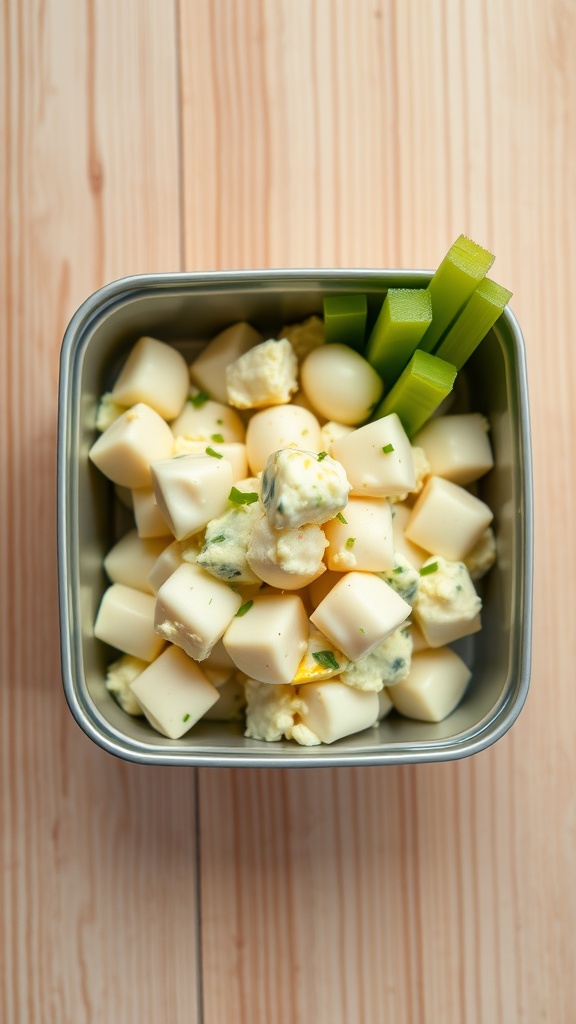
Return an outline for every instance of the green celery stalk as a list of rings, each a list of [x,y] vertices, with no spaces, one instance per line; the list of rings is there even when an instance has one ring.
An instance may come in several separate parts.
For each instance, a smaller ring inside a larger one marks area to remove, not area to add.
[[[428,287],[431,296],[433,318],[430,326],[420,342],[419,347],[427,352],[433,352],[443,336],[494,262],[494,256],[486,250],[462,234],[452,246],[430,281]]]
[[[329,296],[324,299],[324,313],[325,339],[327,343],[341,343],[362,352],[364,347],[367,313],[367,299],[365,294],[354,294],[352,295],[339,295]]]
[[[478,286],[434,353],[457,367],[459,371],[499,317],[512,295],[510,291],[486,277]]]
[[[452,390],[457,372],[455,366],[436,356],[417,349],[397,382],[378,407],[374,415],[373,420],[394,413],[398,415],[408,436],[412,437],[427,421],[442,401]]]
[[[366,358],[382,377],[387,387],[391,387],[400,375],[432,320],[432,301],[429,291],[425,289],[389,289],[367,344]]]

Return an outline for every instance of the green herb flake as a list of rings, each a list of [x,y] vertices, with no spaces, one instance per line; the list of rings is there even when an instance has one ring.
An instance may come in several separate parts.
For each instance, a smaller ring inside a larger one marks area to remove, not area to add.
[[[210,400],[210,396],[206,393],[201,391],[194,395],[189,396],[188,400],[195,408],[199,408],[203,406],[206,402]]]
[[[320,462],[324,460],[327,456],[328,453],[325,451],[320,451],[322,452],[318,453],[317,460]]]
[[[210,456],[218,459],[222,459],[223,455],[214,450],[211,446],[208,446],[205,450],[206,454]]]
[[[210,543],[220,543],[225,541],[225,536],[223,535],[218,535],[217,537],[211,538]]]
[[[241,617],[245,615],[250,609],[253,605],[253,600],[249,600],[240,606],[237,612],[235,617]]]
[[[426,565],[422,566],[419,571],[420,576],[426,576],[432,574],[438,570],[438,562],[433,562]]]
[[[220,433],[215,433],[211,435],[211,440],[216,443],[225,443],[223,435]]]
[[[223,425],[224,422],[223,419],[218,418],[216,421],[217,425]]]
[[[365,634],[365,629],[361,627],[359,627],[359,631],[361,634]]]
[[[396,566],[393,570],[393,574],[398,575],[402,574],[404,571],[404,567],[400,565],[401,566]]]
[[[189,721],[191,716],[189,713],[187,713],[183,716],[182,721],[185,723]]]
[[[382,447],[382,451],[384,454],[388,454],[394,452],[394,446],[390,443]]]
[[[350,550],[353,548],[356,541],[356,537],[348,537],[345,543],[345,547]]]
[[[234,487],[233,486],[228,497],[228,501],[238,505],[245,505],[255,503],[258,499],[258,492],[243,492]]]
[[[332,651],[321,651],[319,652],[314,652],[312,656],[322,668],[331,669],[337,671],[340,667]]]
[[[347,525],[349,525],[347,521],[342,514],[343,513],[338,513],[336,517],[342,524]]]

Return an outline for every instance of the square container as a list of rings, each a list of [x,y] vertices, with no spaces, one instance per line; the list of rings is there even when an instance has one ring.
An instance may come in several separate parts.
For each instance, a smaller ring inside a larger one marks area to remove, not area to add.
[[[72,713],[87,735],[109,752],[131,761],[152,764],[269,767],[344,766],[441,761],[467,756],[489,746],[509,729],[523,706],[529,685],[532,581],[532,491],[528,401],[523,338],[514,316],[507,308],[466,366],[471,408],[488,416],[495,459],[495,469],[479,483],[479,494],[494,510],[499,561],[480,585],[484,604],[482,633],[468,638],[459,649],[474,673],[462,704],[438,725],[410,720],[393,712],[376,727],[326,746],[306,748],[287,741],[272,744],[243,737],[243,723],[199,722],[182,740],[167,740],[153,731],[145,720],[125,715],[105,689],[105,669],[115,653],[93,637],[93,622],[107,583],[102,565],[104,555],[122,531],[112,485],[91,464],[87,455],[96,436],[95,417],[100,395],[109,388],[132,344],[144,333],[176,344],[190,362],[206,341],[234,321],[248,320],[266,337],[273,336],[280,327],[322,311],[325,295],[367,293],[372,322],[389,287],[426,287],[432,273],[405,271],[292,270],[153,275],[125,278],[100,289],[82,305],[70,322],[62,347],[59,401],[58,478],[58,541],[62,665],[65,694]]]

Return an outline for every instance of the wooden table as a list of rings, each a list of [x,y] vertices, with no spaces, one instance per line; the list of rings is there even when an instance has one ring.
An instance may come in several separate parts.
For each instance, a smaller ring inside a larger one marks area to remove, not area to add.
[[[2,484],[0,522],[3,847],[0,1019],[7,1024],[181,1022],[272,1024],[500,1024],[575,1021],[576,717],[574,591],[575,410],[574,279],[576,268],[576,5],[573,0],[100,0],[3,0],[0,33],[3,119],[1,317]],[[59,671],[55,537],[55,446],[59,347],[67,321],[84,297],[106,281],[134,272],[292,266],[432,267],[462,230],[496,252],[495,277],[514,290],[513,308],[525,331],[531,384],[537,537],[533,676],[528,704],[510,734],[479,756],[447,765],[352,770],[252,771],[146,769],[117,761],[93,745],[74,724],[63,698]]]

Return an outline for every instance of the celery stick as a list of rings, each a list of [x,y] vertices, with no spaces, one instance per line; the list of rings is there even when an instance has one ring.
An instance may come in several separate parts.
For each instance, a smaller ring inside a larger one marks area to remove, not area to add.
[[[324,313],[325,339],[327,343],[339,343],[344,344],[359,351],[363,351],[367,313],[367,297],[363,294],[329,296],[324,299]]]
[[[388,292],[367,344],[366,358],[382,377],[387,387],[391,387],[400,375],[432,320],[432,302],[430,294],[427,289],[391,289]]]
[[[490,279],[485,278],[478,286],[434,353],[452,364],[460,370],[501,314],[513,294]]]
[[[427,352],[432,352],[494,262],[494,256],[462,234],[452,246],[430,281],[428,287],[432,300],[433,321],[421,340],[419,347]]]
[[[408,436],[412,437],[424,424],[452,389],[457,373],[455,366],[435,356],[417,349],[395,385],[380,404],[375,413],[373,420],[395,412],[399,417]]]

